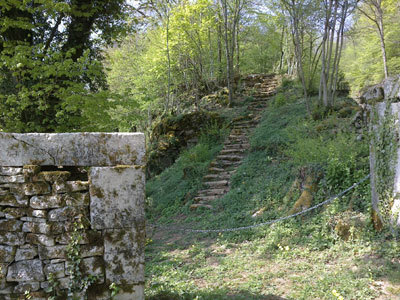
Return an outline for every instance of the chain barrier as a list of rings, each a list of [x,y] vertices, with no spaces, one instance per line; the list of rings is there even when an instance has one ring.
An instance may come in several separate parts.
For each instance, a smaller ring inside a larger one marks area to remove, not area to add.
[[[219,229],[196,229],[174,228],[173,227],[165,228],[169,231],[182,231],[196,233],[219,233],[230,232],[241,231],[260,227],[269,225],[305,214],[328,203],[332,202],[358,186],[367,180],[371,175],[367,175],[366,177],[339,193],[316,205],[304,210],[300,212],[294,213],[294,214],[258,224],[240,227],[235,228]]]

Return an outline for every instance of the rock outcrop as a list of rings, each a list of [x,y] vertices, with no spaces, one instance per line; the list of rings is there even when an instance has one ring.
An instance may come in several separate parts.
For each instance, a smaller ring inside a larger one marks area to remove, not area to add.
[[[361,104],[374,104],[381,101],[390,99],[394,99],[396,102],[400,101],[400,75],[396,75],[388,78],[384,80],[379,84],[367,87],[362,91],[359,100]]]

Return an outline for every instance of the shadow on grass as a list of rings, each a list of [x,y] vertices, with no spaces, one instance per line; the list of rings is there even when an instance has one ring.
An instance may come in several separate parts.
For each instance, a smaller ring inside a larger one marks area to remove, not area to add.
[[[241,292],[234,294],[231,292],[225,292],[220,291],[216,292],[203,292],[183,294],[178,294],[166,291],[163,291],[157,294],[146,298],[146,300],[192,300],[196,299],[207,300],[289,300],[289,299],[274,295],[271,294],[267,295],[258,295],[246,292]]]

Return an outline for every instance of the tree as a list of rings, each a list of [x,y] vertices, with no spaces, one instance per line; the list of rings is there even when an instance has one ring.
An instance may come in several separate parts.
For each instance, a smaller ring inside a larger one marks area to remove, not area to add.
[[[339,0],[329,0],[325,2],[325,17],[323,38],[322,47],[322,62],[321,73],[320,98],[322,101],[324,107],[328,108],[332,106],[334,102],[338,80],[339,68],[342,52],[344,36],[345,23],[347,18],[355,7],[357,3],[346,0],[343,1]]]
[[[384,22],[384,14],[382,4],[382,0],[364,0],[361,6],[358,6],[358,10],[366,17],[376,26],[377,32],[379,36],[383,63],[383,67],[385,78],[389,77],[387,62],[387,57],[385,41]]]
[[[233,96],[234,92],[233,88],[234,84],[234,66],[235,50],[239,48],[236,40],[238,36],[238,28],[240,23],[241,15],[243,9],[246,3],[246,0],[234,0],[230,1],[226,0],[220,0],[221,9],[223,18],[224,40],[225,44],[226,62],[226,77],[227,85],[229,92],[229,104],[232,105],[233,101]]]
[[[344,42],[344,47],[342,64],[341,68],[344,72],[345,78],[349,83],[353,93],[356,96],[359,90],[369,85],[381,82],[384,77],[381,41],[379,34],[377,34],[377,25],[357,9],[353,14],[352,27],[347,32]],[[400,42],[400,8],[397,1],[391,0],[386,0],[381,2],[381,6],[383,13],[384,37],[387,62],[388,75],[393,74],[398,74],[400,69],[400,47],[398,46]],[[360,7],[364,7],[365,4],[360,3]]]
[[[2,0],[0,4],[0,59],[2,67],[0,78],[0,125],[4,130],[21,131],[52,131],[79,130],[83,127],[90,130],[103,126],[99,122],[97,127],[90,124],[90,116],[99,116],[93,110],[92,104],[105,108],[110,105],[104,92],[105,78],[100,61],[102,57],[100,49],[104,45],[110,43],[124,31],[127,11],[123,0],[103,1],[88,0],[54,1],[22,1]]]

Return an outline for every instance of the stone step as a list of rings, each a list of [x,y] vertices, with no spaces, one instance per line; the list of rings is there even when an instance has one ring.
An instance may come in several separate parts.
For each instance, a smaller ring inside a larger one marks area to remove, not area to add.
[[[243,139],[229,138],[228,137],[227,145],[228,143],[231,144],[244,144],[248,143],[248,139],[244,139],[243,137]]]
[[[218,155],[216,158],[219,160],[236,161],[241,161],[243,158],[243,156],[239,155]]]
[[[248,133],[244,133],[246,134],[231,134],[227,137],[232,139],[236,139],[240,138],[241,139],[248,138]]]
[[[231,131],[230,135],[248,135],[248,130],[246,130],[250,127],[242,128],[233,127],[233,129]]]
[[[208,189],[199,191],[198,194],[199,198],[201,196],[213,196],[222,195],[226,194],[229,190],[229,188],[224,188],[226,189]]]
[[[193,204],[190,206],[190,210],[197,210],[199,208],[203,208],[212,210],[214,208],[211,205],[207,204],[200,203],[198,204]]]
[[[232,172],[222,172],[218,174],[209,174],[203,177],[203,180],[211,181],[228,180],[230,179]]]
[[[221,156],[222,155],[235,154],[242,154],[246,152],[246,149],[239,148],[235,149],[234,148],[232,149],[224,149],[220,151]]]
[[[222,168],[212,167],[208,169],[209,173],[216,174],[225,173],[226,171],[226,170]]]
[[[215,181],[205,182],[202,184],[209,187],[218,188],[222,187],[223,188],[228,186],[229,185],[229,181],[225,180],[220,180],[222,181]]]
[[[250,144],[249,143],[245,143],[237,144],[239,143],[234,144],[232,143],[228,143],[224,145],[224,149],[222,150],[237,149],[244,149],[246,150],[250,148]]]
[[[227,167],[236,166],[240,165],[240,162],[228,161],[222,160],[218,160],[220,161],[215,161],[211,163],[211,166],[214,167]]]
[[[214,195],[212,196],[197,196],[192,200],[196,203],[205,203],[216,200],[222,197],[220,196],[222,195]]]

